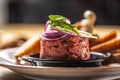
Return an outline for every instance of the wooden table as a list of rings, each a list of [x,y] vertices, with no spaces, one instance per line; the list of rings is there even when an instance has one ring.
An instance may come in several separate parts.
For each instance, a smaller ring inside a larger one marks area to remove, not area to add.
[[[16,25],[14,24],[10,25],[5,25],[7,26],[0,28],[6,30],[10,30],[16,32],[29,33],[31,36],[37,34],[41,33],[43,29],[43,26],[38,24],[39,25],[31,25],[25,24],[27,25],[23,24],[25,25],[17,24]],[[21,76],[21,75],[14,72],[8,69],[1,67],[0,68],[0,80],[29,80],[31,79],[27,79]],[[100,33],[102,35],[110,31],[115,30],[117,31],[119,39],[120,37],[120,26],[104,26],[100,25],[95,27],[95,32]]]

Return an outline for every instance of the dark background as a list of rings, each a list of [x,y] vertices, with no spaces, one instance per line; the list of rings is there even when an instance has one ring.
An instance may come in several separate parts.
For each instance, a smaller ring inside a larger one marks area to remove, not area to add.
[[[120,0],[10,0],[8,4],[9,12],[9,18],[8,23],[35,23],[33,24],[40,23],[45,23],[48,19],[48,15],[53,14],[57,14],[62,15],[71,19],[72,23],[76,23],[75,22],[80,20],[84,17],[83,16],[84,11],[89,10],[87,9],[94,11],[96,13],[97,17],[96,25],[120,25]]]

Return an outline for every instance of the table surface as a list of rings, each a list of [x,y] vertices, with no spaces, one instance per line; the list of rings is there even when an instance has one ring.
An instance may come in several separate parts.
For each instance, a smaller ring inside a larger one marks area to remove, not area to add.
[[[0,27],[1,29],[15,31],[15,32],[30,33],[30,35],[33,35],[41,33],[43,29],[42,25],[37,24],[39,25],[34,25],[30,24],[32,25],[26,24],[10,24],[12,25],[7,25],[4,27]],[[21,75],[14,72],[6,68],[0,67],[0,80],[29,80],[31,79],[26,79],[26,78],[21,76]],[[98,33],[100,33],[102,35],[105,33],[110,32],[108,31],[116,30],[118,34],[117,36],[120,38],[120,26],[109,26],[101,25],[97,25],[95,28],[95,32]]]

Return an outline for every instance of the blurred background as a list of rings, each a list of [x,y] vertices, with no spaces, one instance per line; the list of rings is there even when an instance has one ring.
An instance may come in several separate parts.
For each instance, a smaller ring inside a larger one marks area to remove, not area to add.
[[[75,22],[80,20],[83,19],[83,15],[84,11],[89,10],[87,9],[94,11],[96,13],[97,17],[96,25],[120,25],[120,0],[0,0],[0,24],[12,24],[16,23],[39,24],[44,24],[48,19],[48,15],[53,14],[57,14],[65,16],[71,19],[72,23],[76,23]]]

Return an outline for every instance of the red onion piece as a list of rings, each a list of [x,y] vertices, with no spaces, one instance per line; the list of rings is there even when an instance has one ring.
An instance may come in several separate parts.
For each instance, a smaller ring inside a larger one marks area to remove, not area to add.
[[[51,30],[51,27],[47,22],[44,27],[44,32],[47,32]]]
[[[55,29],[53,28],[52,28],[47,22],[44,27],[44,32],[50,32],[51,31]]]
[[[61,31],[54,31],[50,32],[44,32],[43,35],[42,33],[40,37],[45,40],[57,40],[65,37],[66,35],[67,37],[67,34]]]
[[[71,22],[69,18],[66,18],[66,22],[70,24]]]
[[[44,26],[44,31],[45,33],[47,26],[48,28],[48,26],[47,22]]]

